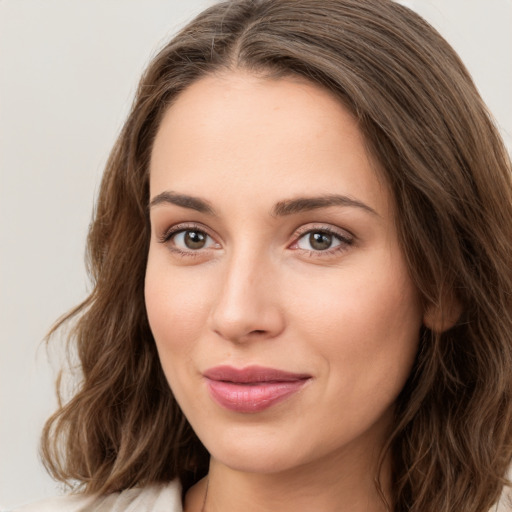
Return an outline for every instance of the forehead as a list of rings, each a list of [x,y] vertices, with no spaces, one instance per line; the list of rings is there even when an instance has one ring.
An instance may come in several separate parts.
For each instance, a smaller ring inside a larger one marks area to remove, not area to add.
[[[208,193],[212,186],[236,189],[238,193],[261,193],[268,197],[287,191],[287,196],[304,195],[304,191],[321,194],[338,193],[353,195],[382,207],[387,198],[387,192],[379,179],[378,167],[367,151],[365,141],[355,118],[338,99],[326,90],[300,78],[290,77],[275,79],[263,78],[244,72],[205,76],[181,93],[163,117],[152,151],[150,174],[151,196],[166,189],[190,192],[189,188],[193,185],[195,193]]]

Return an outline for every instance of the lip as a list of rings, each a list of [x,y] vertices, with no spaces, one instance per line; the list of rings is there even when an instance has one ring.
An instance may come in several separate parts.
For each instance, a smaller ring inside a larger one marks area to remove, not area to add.
[[[202,374],[206,381],[208,390],[213,400],[221,406],[229,410],[241,413],[254,413],[262,411],[290,397],[297,392],[311,379],[311,375],[300,373],[294,373],[271,368],[256,366],[251,366],[239,369],[229,366],[218,366],[207,370]]]

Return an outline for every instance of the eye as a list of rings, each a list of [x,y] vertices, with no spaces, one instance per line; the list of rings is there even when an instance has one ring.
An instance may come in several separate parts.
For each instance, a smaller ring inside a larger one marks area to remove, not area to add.
[[[296,240],[290,248],[293,249],[298,249],[310,254],[319,256],[323,254],[328,255],[332,255],[335,253],[342,252],[347,249],[354,243],[354,237],[347,232],[341,229],[334,231],[334,228],[321,226],[322,227],[308,226],[310,229],[303,228],[298,232]]]
[[[312,231],[302,236],[297,242],[298,248],[306,250],[323,251],[333,248],[337,246],[341,245],[341,240],[337,237],[331,233],[323,231]]]
[[[196,229],[188,229],[182,230],[173,233],[168,237],[168,241],[172,242],[173,245],[182,250],[191,250],[193,251],[208,248],[215,246],[215,243],[209,235],[203,231]]]
[[[297,241],[297,247],[300,249],[304,249],[308,251],[325,251],[341,245],[341,240],[333,234],[326,231],[311,231],[300,237]]]
[[[167,230],[157,237],[158,241],[166,246],[172,252],[180,256],[193,256],[204,255],[206,250],[220,248],[220,246],[210,234],[199,225],[185,223],[181,223],[170,227]]]

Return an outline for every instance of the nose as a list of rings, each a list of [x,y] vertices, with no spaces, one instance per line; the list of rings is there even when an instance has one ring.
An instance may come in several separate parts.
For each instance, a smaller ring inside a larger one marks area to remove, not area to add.
[[[276,288],[276,269],[272,268],[272,263],[259,256],[239,254],[232,257],[225,267],[221,286],[209,318],[210,328],[218,335],[227,340],[238,343],[242,343],[255,339],[270,339],[276,337],[283,331],[285,324],[284,312],[279,299],[279,292]]]

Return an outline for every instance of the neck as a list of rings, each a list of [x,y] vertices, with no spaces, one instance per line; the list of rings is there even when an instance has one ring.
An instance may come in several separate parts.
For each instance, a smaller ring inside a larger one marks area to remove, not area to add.
[[[323,512],[384,512],[388,510],[380,496],[375,483],[376,464],[368,465],[368,457],[363,457],[346,464],[330,455],[329,460],[319,460],[312,464],[308,464],[278,473],[252,473],[233,469],[212,458],[208,476],[191,490],[190,497],[194,500],[187,498],[185,512],[232,512],[242,510],[246,512],[262,512],[279,510],[281,512],[309,512],[314,509]],[[390,503],[390,480],[389,461],[384,461],[380,479],[384,496]],[[338,459],[344,459],[342,454]]]

